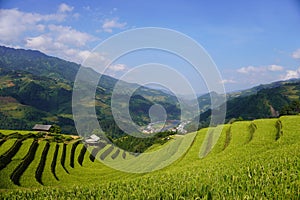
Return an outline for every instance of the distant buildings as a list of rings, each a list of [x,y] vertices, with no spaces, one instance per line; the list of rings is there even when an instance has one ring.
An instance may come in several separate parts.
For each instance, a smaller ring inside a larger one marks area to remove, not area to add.
[[[100,140],[100,136],[99,138],[98,136],[94,134],[90,136],[86,139],[85,140],[86,144],[91,145],[97,145]]]

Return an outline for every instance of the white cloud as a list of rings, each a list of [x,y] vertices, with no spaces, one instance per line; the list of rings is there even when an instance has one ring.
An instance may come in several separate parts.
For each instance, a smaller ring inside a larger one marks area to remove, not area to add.
[[[294,70],[287,70],[285,75],[281,77],[284,81],[285,80],[296,78],[300,78],[300,66],[298,69]]]
[[[44,31],[45,27],[42,23],[50,21],[57,21],[59,22],[64,20],[66,16],[62,14],[57,13],[53,14],[43,15],[36,13],[28,13],[22,12],[17,9],[0,9],[0,42],[6,43],[10,43],[22,40],[19,38],[24,32],[29,31],[36,31],[40,32]]]
[[[49,47],[53,45],[53,41],[52,38],[45,35],[40,35],[40,36],[28,38],[26,40],[26,46],[33,49],[37,49],[45,52]]]
[[[271,71],[272,72],[278,71],[282,71],[284,68],[282,66],[276,65],[270,65],[266,66],[260,66],[256,67],[252,66],[244,67],[238,69],[237,72],[245,74],[252,73],[252,72],[255,73]]]
[[[243,67],[237,70],[237,72],[247,74],[245,73],[254,72],[259,72],[261,69],[257,67],[251,66],[247,66],[249,67]]]
[[[292,57],[296,59],[300,59],[300,49],[298,49],[292,53]]]
[[[41,51],[47,54],[57,56],[64,59],[78,63],[81,63],[92,54],[91,53],[90,51],[78,48],[77,47],[75,48],[67,43],[61,42],[59,39],[59,35],[44,34],[36,37],[30,37],[26,38],[26,42],[25,47],[32,49],[40,50]]]
[[[98,51],[94,52],[84,51],[86,52],[81,52],[80,56],[84,57],[84,65],[88,67],[90,67],[97,71],[101,73],[103,72],[105,68],[111,61],[107,58],[108,56],[102,53],[96,52]]]
[[[79,17],[79,14],[73,13],[74,8],[66,4],[60,4],[56,13],[44,14],[24,12],[17,9],[0,9],[0,44],[5,46],[34,49],[41,51],[49,55],[60,57],[60,58],[78,63],[81,63],[88,58],[87,64],[100,71],[111,62],[110,61],[107,55],[103,55],[99,53],[89,51],[89,44],[100,39],[88,33],[77,30],[70,26],[66,26],[59,23],[68,19]],[[114,29],[126,27],[126,23],[120,23],[117,18],[110,20],[105,20],[102,28],[109,32]],[[117,64],[111,66],[106,70],[111,72],[120,73],[125,70],[127,70],[126,65]],[[86,9],[90,9],[88,6]]]
[[[118,22],[118,21],[117,17],[116,19],[106,19],[103,24],[102,27],[105,32],[107,32],[111,33],[113,30],[114,29],[116,28],[121,29],[125,27],[127,23],[126,22],[122,23]]]
[[[49,29],[52,33],[52,35],[55,35],[56,39],[57,42],[66,43],[64,44],[74,45],[78,47],[86,45],[87,42],[92,41],[97,39],[93,36],[89,34],[78,31],[68,26],[54,25],[52,24],[48,26]]]
[[[127,69],[127,66],[124,64],[114,64],[116,65],[111,65],[109,66],[109,70],[116,71],[123,71]]]
[[[66,12],[70,12],[75,8],[64,3],[63,3],[59,5],[58,11],[62,13]]]
[[[221,83],[224,84],[229,84],[227,83],[232,84],[237,83],[237,82],[231,79],[225,79],[221,80]]]
[[[267,70],[272,71],[282,71],[284,68],[282,66],[276,65],[269,65],[268,67],[267,65]]]

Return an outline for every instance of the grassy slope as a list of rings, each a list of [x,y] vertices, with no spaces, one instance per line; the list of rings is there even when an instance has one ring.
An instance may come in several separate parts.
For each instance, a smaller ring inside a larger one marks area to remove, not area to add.
[[[195,198],[223,198],[230,199],[235,198],[300,199],[300,179],[299,175],[300,165],[299,159],[300,155],[300,116],[280,117],[283,129],[279,130],[276,125],[277,119],[256,120],[252,122],[238,122],[231,125],[225,125],[218,141],[213,140],[209,143],[214,147],[206,157],[199,159],[199,153],[207,143],[206,128],[199,131],[189,151],[182,157],[166,168],[155,172],[140,175],[123,173],[112,169],[96,161],[91,163],[88,152],[85,154],[83,166],[76,164],[82,145],[78,145],[75,152],[75,166],[71,169],[69,161],[71,145],[67,145],[66,167],[70,173],[68,175],[60,165],[60,160],[62,152],[62,145],[60,144],[56,170],[60,181],[44,181],[44,184],[55,186],[30,191],[26,190],[3,191],[0,196],[8,198],[13,194],[17,198],[26,194],[28,198],[38,197],[43,198],[50,195],[54,198],[72,198],[76,199],[99,198],[115,199],[154,198],[175,199],[180,197]],[[1,173],[1,180],[9,180],[9,175],[14,163],[12,162]],[[1,185],[1,188],[18,188],[11,184]],[[97,158],[110,146],[108,145],[97,154]],[[46,168],[44,177],[51,176],[51,172]],[[282,135],[276,140],[278,131],[282,131]],[[48,154],[54,154],[52,145]],[[107,159],[115,152],[114,149]],[[33,185],[35,180],[31,180]]]
[[[22,135],[25,135],[31,133],[36,134],[39,132],[37,131],[31,131],[17,130],[0,130],[0,134],[1,133],[5,135],[9,135],[13,133],[18,133]]]

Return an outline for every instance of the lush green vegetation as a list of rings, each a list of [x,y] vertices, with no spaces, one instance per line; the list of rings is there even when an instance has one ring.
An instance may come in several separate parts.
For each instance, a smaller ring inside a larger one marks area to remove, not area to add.
[[[187,199],[300,199],[300,193],[300,116],[283,116],[278,118],[249,121],[240,121],[210,129],[200,129],[187,153],[168,167],[154,172],[143,174],[135,174],[118,171],[110,168],[97,160],[101,158],[108,161],[119,159],[119,161],[133,159],[134,155],[128,154],[119,149],[107,144],[96,147],[89,147],[87,152],[83,145],[74,140],[58,143],[54,141],[48,143],[45,139],[41,140],[29,137],[23,140],[18,151],[13,147],[17,139],[13,138],[8,139],[0,146],[0,156],[7,156],[10,150],[16,151],[5,168],[0,171],[1,185],[1,199],[42,199],[46,198],[63,199]],[[21,187],[14,184],[12,177],[22,164],[29,161],[18,179]],[[34,152],[33,159],[29,159],[33,154],[30,150],[35,143],[39,144]],[[218,141],[215,134],[219,128],[223,128]],[[96,160],[90,155],[90,151],[96,152]],[[188,136],[177,136],[179,140]],[[160,147],[155,145],[154,151]],[[171,143],[177,140],[170,140]],[[23,189],[23,187],[32,189]]]
[[[233,97],[234,93],[228,96],[228,100],[226,103],[226,122],[230,122],[242,119],[247,120],[252,120],[262,118],[268,118],[277,117],[281,115],[285,115],[294,114],[300,113],[299,103],[300,91],[300,82],[296,80],[291,80],[291,82],[276,82],[272,84],[268,85],[264,88],[263,86],[259,87],[253,88],[254,91],[250,90],[243,91],[239,96]],[[211,113],[211,110],[207,110],[200,115],[200,128],[206,127],[209,125]]]
[[[155,134],[154,136],[146,138],[138,138],[133,136],[127,135],[117,139],[113,140],[113,143],[117,146],[127,151],[137,153],[141,153],[145,151],[150,147],[153,145],[157,144],[162,145],[172,138],[170,137],[175,134],[175,132],[167,131],[163,132],[160,132]]]
[[[72,115],[72,101],[71,103],[73,83],[80,66],[80,65],[57,58],[49,56],[37,51],[16,49],[0,46],[0,129],[12,129],[31,130],[34,124],[56,124],[61,127],[62,133],[68,133],[75,134],[76,131]],[[136,123],[146,125],[150,120],[147,109],[155,103],[165,106],[168,112],[168,119],[179,119],[180,111],[176,97],[165,93],[161,91],[140,86],[135,92],[130,101],[130,111]],[[111,95],[115,85],[118,80],[102,74],[95,96],[96,104],[95,102],[96,112],[101,126],[109,136],[115,138],[125,134],[118,128],[114,121],[111,112]],[[98,78],[101,75],[91,69],[86,69],[91,75]],[[134,85],[127,83],[124,88],[125,94],[127,88],[134,87]]]
[[[300,100],[295,100],[293,101],[289,104],[284,106],[281,110],[280,114],[283,115],[292,115],[299,114],[300,112]]]

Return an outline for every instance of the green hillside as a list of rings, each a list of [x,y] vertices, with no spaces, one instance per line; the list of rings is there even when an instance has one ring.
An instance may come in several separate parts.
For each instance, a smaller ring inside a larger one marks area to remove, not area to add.
[[[60,199],[132,199],[300,199],[300,178],[299,174],[300,166],[300,116],[283,116],[279,118],[236,122],[232,124],[222,125],[212,129],[202,129],[198,132],[191,146],[186,154],[169,166],[161,170],[144,174],[134,174],[113,170],[97,160],[124,160],[133,159],[134,155],[128,154],[108,144],[103,143],[98,147],[89,147],[88,150],[76,139],[61,140],[33,135],[23,134],[22,135],[5,133],[1,134],[0,158],[2,167],[0,172],[1,182],[1,199],[18,199],[23,198],[32,199],[36,198],[41,199],[45,198]],[[215,140],[214,129],[223,127],[219,140]],[[96,153],[96,159],[90,155],[90,151]],[[176,137],[169,142],[176,141]],[[181,137],[189,137],[189,134]]]
[[[285,115],[299,113],[300,108],[296,108],[295,112],[290,112],[288,111],[293,104],[300,105],[300,82],[299,78],[294,80],[285,81],[277,82],[264,86],[256,87],[252,89],[246,90],[238,95],[233,93],[228,95],[228,100],[225,105],[221,105],[226,107],[226,122],[234,121],[239,118],[246,120],[252,120],[262,118],[268,118],[277,117],[283,114]],[[210,108],[200,115],[200,127],[208,126],[210,120],[211,112]]]
[[[38,123],[45,124],[56,124],[61,126],[63,133],[76,134],[72,113],[72,96],[73,84],[80,65],[57,58],[46,55],[38,51],[20,49],[16,49],[0,46],[0,129],[16,129],[31,130],[34,124]],[[130,100],[130,112],[133,117],[134,122],[141,125],[147,125],[150,121],[148,113],[149,108],[156,103],[165,106],[168,116],[168,120],[175,119],[179,119],[180,111],[177,98],[161,91],[139,86]],[[124,133],[115,125],[110,108],[111,104],[111,97],[113,89],[118,80],[103,74],[96,91],[95,100],[95,107],[101,126],[110,137],[118,137]],[[100,77],[100,74],[89,68],[85,68],[91,76]],[[134,84],[124,83],[124,94],[129,88],[137,86]]]

